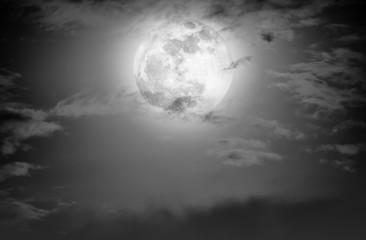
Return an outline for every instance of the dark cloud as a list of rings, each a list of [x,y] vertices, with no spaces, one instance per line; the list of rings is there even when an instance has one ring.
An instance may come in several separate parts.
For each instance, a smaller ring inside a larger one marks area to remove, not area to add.
[[[274,34],[270,32],[265,32],[261,33],[261,36],[262,40],[266,41],[267,42],[272,42],[275,38]]]

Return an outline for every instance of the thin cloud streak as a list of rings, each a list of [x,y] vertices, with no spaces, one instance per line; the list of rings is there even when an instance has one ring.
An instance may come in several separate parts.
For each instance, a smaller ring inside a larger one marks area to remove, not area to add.
[[[229,138],[224,138],[216,140],[216,147],[208,151],[209,154],[218,157],[224,165],[241,167],[244,166],[263,165],[265,161],[270,160],[275,161],[279,161],[284,160],[282,156],[274,152],[270,151],[268,143],[258,140],[237,138],[233,137]]]

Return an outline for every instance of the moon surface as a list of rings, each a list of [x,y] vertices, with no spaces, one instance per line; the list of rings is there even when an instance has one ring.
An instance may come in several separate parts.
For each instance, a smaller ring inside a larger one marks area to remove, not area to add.
[[[198,21],[184,20],[180,20],[174,22],[164,23],[152,33],[149,39],[141,44],[137,51],[134,61],[134,72],[137,84],[143,97],[152,105],[165,110],[170,113],[188,113],[203,114],[209,111],[223,99],[229,88],[232,80],[232,71],[225,69],[231,64],[231,57],[228,49],[222,37],[214,30],[210,27]]]

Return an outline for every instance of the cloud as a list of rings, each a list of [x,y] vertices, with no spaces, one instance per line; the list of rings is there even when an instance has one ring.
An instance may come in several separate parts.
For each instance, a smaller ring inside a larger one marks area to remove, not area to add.
[[[30,176],[31,171],[44,169],[44,167],[36,165],[23,162],[13,162],[15,163],[10,163],[3,166],[2,167],[0,170],[0,182],[3,181],[4,181],[9,178],[15,177]]]
[[[277,39],[280,39],[288,41],[294,41],[296,34],[296,29],[307,27],[311,27],[319,25],[322,21],[317,16],[328,6],[332,4],[331,1],[305,1],[301,2],[289,1],[239,1],[234,0],[230,1],[217,2],[213,1],[211,5],[209,3],[207,18],[217,18],[221,21],[225,21],[227,26],[222,30],[238,31],[240,32],[242,28],[245,28],[247,20],[250,19],[251,23],[251,27],[257,28],[257,32],[263,41],[272,42]],[[251,20],[255,19],[255,23]]]
[[[234,120],[222,107],[226,103],[222,103],[212,111],[205,114],[195,114],[195,113],[183,115],[170,114],[163,110],[154,107],[147,103],[141,94],[135,90],[125,90],[128,88],[117,87],[113,91],[94,95],[92,91],[85,91],[77,93],[58,102],[55,107],[48,111],[49,116],[62,117],[68,117],[77,118],[85,116],[96,116],[119,115],[127,113],[132,114],[135,116],[150,117],[156,119],[160,119],[164,121],[175,120],[201,123],[220,124],[230,122]]]
[[[9,91],[16,88],[15,80],[21,77],[22,76],[18,73],[13,72],[2,68],[0,68],[0,102],[7,101],[7,99],[13,96],[13,94]]]
[[[3,102],[0,106],[0,134],[2,135],[1,152],[5,155],[13,154],[19,148],[29,149],[28,145],[22,144],[22,141],[34,136],[40,136],[44,137],[55,131],[63,129],[62,127],[55,123],[45,121],[47,113],[41,110],[34,109],[22,103],[11,101],[15,97],[11,94],[8,94],[12,89],[17,88],[14,82],[17,79],[22,75],[2,69],[0,73],[0,92],[5,93],[1,97]]]
[[[268,120],[260,118],[257,118],[253,124],[255,126],[259,126],[271,130],[274,135],[280,138],[285,138],[289,140],[300,140],[305,139],[306,136],[303,132],[291,130],[287,128],[282,124],[275,120]]]
[[[44,111],[35,109],[25,104],[12,100],[16,97],[11,92],[19,87],[13,82],[22,76],[20,74],[2,69],[0,72],[0,99],[2,102],[0,105],[0,150],[2,155],[9,155],[13,154],[18,150],[28,150],[32,147],[23,142],[32,137],[47,137],[53,132],[62,130],[62,127],[56,123],[46,121],[48,114]]]
[[[39,220],[44,217],[48,215],[50,212],[46,210],[38,208],[35,207],[28,203],[13,199],[9,199],[1,200],[0,203],[0,224],[6,224],[6,225],[32,220]]]
[[[29,150],[30,146],[23,142],[26,140],[33,137],[46,137],[50,135],[54,132],[59,131],[63,129],[59,124],[52,122],[48,122],[44,120],[47,114],[45,112],[28,108],[21,108],[17,109],[11,108],[6,108],[0,112],[0,115],[2,119],[0,122],[0,133],[3,137],[1,144],[1,154],[6,155],[14,154],[18,149],[25,150]]]
[[[354,34],[349,34],[351,35],[345,35],[338,38],[338,41],[346,43],[351,43],[363,40],[365,39],[365,36],[358,35]]]
[[[322,21],[318,18],[308,18],[304,19],[301,19],[299,22],[299,27],[307,27],[316,26],[320,24],[321,22]]]
[[[39,224],[43,224],[48,221],[52,221],[55,214],[64,214],[71,207],[75,205],[75,202],[64,202],[59,199],[54,200],[40,197],[42,199],[18,199],[11,197],[5,197],[0,200],[0,231],[3,239],[45,239],[45,234],[47,234],[49,227],[44,227],[37,229]],[[53,236],[49,239],[59,239],[59,236]],[[51,228],[55,227],[60,228],[60,224],[55,224]],[[42,234],[36,236],[32,235],[37,232]],[[55,233],[59,234],[59,231],[55,231],[51,230]],[[67,224],[64,221],[62,225]]]
[[[321,145],[318,149],[318,151],[335,151],[345,155],[356,155],[362,151],[365,151],[366,149],[366,145],[361,143],[359,144],[343,144],[345,145],[337,144],[329,144]]]
[[[4,124],[1,131],[4,132],[11,132],[13,138],[15,138],[18,140],[24,140],[33,137],[45,137],[56,131],[58,131],[62,129],[62,127],[56,123],[37,120],[31,119],[32,120],[16,122],[11,122]]]
[[[270,43],[278,39],[281,39],[289,41],[293,41],[295,37],[295,33],[293,29],[290,28],[290,26],[285,26],[287,27],[281,26],[274,26],[273,23],[268,20],[270,22],[266,24],[266,21],[263,22],[261,28],[260,26],[259,35],[261,39],[261,40]]]
[[[229,138],[216,139],[216,143],[217,144],[216,148],[209,150],[209,154],[212,154],[216,156],[221,160],[224,165],[235,166],[242,166],[263,165],[264,161],[269,160],[280,161],[284,158],[282,156],[276,153],[270,151],[268,143],[259,140],[236,138],[233,137]]]
[[[357,170],[354,168],[355,162],[355,161],[348,159],[338,159],[334,160],[324,159],[320,159],[320,163],[323,164],[328,164],[336,168],[349,172],[353,173]]]
[[[7,197],[0,200],[0,229],[2,233],[6,238],[6,233],[10,230],[14,229],[17,233],[24,232],[29,233],[30,227],[34,224],[48,218],[55,214],[62,212],[75,205],[75,202],[64,202],[59,199],[52,199],[41,197],[38,199],[22,199],[22,200],[10,197]]]
[[[206,18],[215,18],[223,20],[228,19],[235,19],[233,20],[241,19],[245,13],[256,11],[260,10],[263,6],[264,4],[256,2],[257,1],[246,1],[230,0],[228,1],[207,1],[207,9],[205,9],[206,14],[203,16]]]
[[[172,18],[179,16],[187,16],[199,11],[203,14],[205,7],[201,6],[211,2],[210,0],[203,3],[190,4],[194,1],[187,1],[183,2],[178,0],[161,0],[151,1],[147,0],[129,1],[116,1],[112,0],[98,1],[61,1],[63,0],[54,1],[40,0],[22,4],[30,8],[37,8],[36,15],[36,19],[41,25],[47,29],[71,33],[77,33],[82,32],[88,29],[116,26],[122,31],[139,31],[139,29],[144,23],[151,24],[151,19],[156,20]],[[150,23],[145,22],[150,20]]]
[[[264,160],[271,160],[278,161],[282,160],[282,156],[278,155],[280,154],[270,152],[254,150],[232,149],[228,149],[230,150],[222,150],[219,154],[220,159],[222,160],[224,165],[233,166],[240,166],[238,167],[244,166],[263,165]]]
[[[274,34],[271,32],[262,32],[261,35],[262,40],[266,41],[267,42],[272,42],[275,38]]]
[[[251,25],[258,27],[258,32],[271,32],[276,39],[283,39],[291,41],[295,38],[295,32],[292,28],[299,28],[320,25],[320,20],[316,16],[320,14],[325,8],[331,4],[331,1],[310,1],[282,3],[277,3],[283,1],[276,1],[233,0],[223,1],[209,0],[197,1],[161,0],[151,1],[147,0],[131,1],[118,1],[108,0],[100,2],[86,1],[53,1],[40,0],[27,3],[23,3],[23,6],[33,9],[35,17],[40,24],[48,29],[69,32],[83,32],[85,29],[97,27],[101,28],[105,26],[119,26],[119,30],[124,29],[128,31],[140,31],[143,24],[151,24],[152,20],[160,20],[178,17],[191,17],[199,20],[221,22],[225,22],[225,30],[241,30],[249,14],[257,20],[257,21]]]
[[[296,29],[307,27],[311,27],[319,25],[321,23],[321,19],[316,17],[318,15],[328,6],[331,4],[331,1],[314,1],[298,3],[290,1],[288,3],[284,4],[275,3],[275,7],[269,8],[264,8],[258,11],[258,16],[261,17],[261,21],[259,21],[259,33],[262,39],[267,42],[272,42],[277,39],[280,39],[288,41],[293,41],[296,36]]]
[[[101,2],[85,1],[47,1],[41,0],[22,3],[25,9],[30,8],[34,10],[35,19],[43,26],[49,29],[63,31],[82,31],[89,26],[102,28],[107,25],[112,28],[118,26],[117,30],[132,28],[136,30],[143,25],[146,32],[150,28],[143,24],[153,22],[154,18],[158,20],[175,16],[187,15],[201,19],[231,19],[229,22],[240,28],[245,17],[246,12],[252,14],[259,20],[255,24],[258,31],[271,33],[274,37],[290,40],[294,39],[294,33],[293,28],[312,26],[318,23],[317,14],[321,12],[328,3],[316,1],[309,3],[304,2],[300,4],[292,2],[287,4],[281,4],[268,1],[261,2],[253,1],[241,1],[233,0],[222,2],[208,0],[199,2],[189,1],[169,1],[165,0],[149,1],[105,1]],[[100,98],[92,97],[83,92],[60,101],[50,112],[50,116],[77,117],[88,115],[102,115],[109,113],[121,112],[121,102],[129,100],[112,97]],[[244,57],[231,63],[227,70],[235,68],[250,61],[250,57]],[[150,8],[145,8],[147,3]],[[278,4],[283,7],[277,8]]]
[[[102,26],[113,23],[113,20],[119,20],[127,15],[131,16],[124,7],[126,4],[113,1],[107,1],[97,4],[92,1],[65,1],[61,0],[53,1],[46,1],[40,0],[38,1],[32,1],[22,4],[25,9],[29,8],[38,9],[34,12],[38,15],[36,19],[44,28],[51,30],[72,31],[90,27]]]
[[[231,117],[224,113],[220,111],[211,111],[209,112],[203,116],[201,118],[202,121],[205,122],[213,124],[220,124],[230,122],[234,120],[235,119]]]
[[[352,128],[353,129],[357,128],[360,129],[365,129],[366,127],[366,123],[362,121],[351,120],[347,120],[335,126],[332,130],[333,133],[336,133],[343,130],[347,130]]]
[[[343,112],[350,108],[357,107],[366,103],[366,99],[360,89],[364,86],[363,76],[364,72],[360,66],[365,59],[364,55],[349,49],[340,48],[327,52],[310,52],[313,58],[306,62],[290,65],[287,72],[281,72],[268,69],[267,73],[277,81],[273,85],[281,90],[292,93],[297,100],[312,117],[317,118],[327,117],[336,112]]]
[[[108,92],[101,95],[95,94],[91,91],[83,91],[75,94],[65,99],[58,102],[55,107],[49,110],[48,112],[50,116],[65,117],[71,117],[76,118],[84,116],[100,115],[117,115],[123,113],[127,111],[133,111],[137,112],[148,109],[144,108],[146,105],[146,101],[142,98],[141,94],[135,91],[130,92],[126,92],[125,89],[118,88],[114,91]]]
[[[251,61],[252,60],[252,56],[247,56],[245,57],[239,58],[238,60],[231,62],[229,66],[223,69],[224,70],[230,70],[235,69],[242,65],[245,65],[246,63]]]

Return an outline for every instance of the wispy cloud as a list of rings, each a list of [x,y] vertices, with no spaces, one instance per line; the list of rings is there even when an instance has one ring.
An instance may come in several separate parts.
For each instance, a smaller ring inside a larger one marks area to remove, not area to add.
[[[0,68],[0,115],[1,117],[3,108],[11,106],[12,107],[16,107],[20,105],[22,105],[18,103],[13,101],[11,101],[15,96],[13,92],[14,90],[18,88],[16,84],[16,80],[20,78],[22,76],[18,73],[13,72],[2,68]],[[1,121],[2,119],[0,117],[0,127],[1,125]]]
[[[75,202],[64,202],[59,199],[50,199],[41,197],[41,199],[18,199],[10,197],[6,197],[0,201],[0,226],[5,226],[14,227],[19,230],[23,227],[27,228],[27,226],[30,222],[39,221],[52,214],[55,214],[75,205]]]
[[[274,7],[266,8],[261,9],[258,14],[262,19],[259,25],[259,33],[262,39],[267,42],[271,42],[277,39],[280,39],[288,41],[293,41],[296,36],[296,29],[307,27],[311,27],[319,25],[321,23],[321,19],[317,17],[325,8],[331,4],[331,1],[312,1],[306,4],[304,4],[300,7],[296,6],[296,2],[290,1],[286,5],[275,3]]]
[[[305,139],[306,136],[303,132],[295,130],[291,130],[276,120],[268,120],[261,118],[257,118],[253,124],[255,126],[259,126],[265,128],[269,130],[276,136],[280,138],[284,138],[290,140],[300,140]]]
[[[48,215],[50,212],[47,210],[42,209],[35,207],[28,203],[14,199],[6,199],[0,201],[0,212],[2,217],[0,217],[0,224],[15,224],[31,220],[38,220]]]
[[[320,163],[323,164],[328,164],[336,168],[353,173],[357,170],[354,168],[355,162],[355,161],[348,159],[341,158],[341,159],[330,160],[328,159],[320,159]]]
[[[352,34],[348,34],[350,35],[345,35],[338,38],[339,41],[345,43],[353,43],[359,41],[364,40],[366,37],[362,35]]]
[[[3,166],[2,167],[0,170],[0,182],[3,181],[4,181],[9,178],[15,177],[30,176],[31,172],[32,171],[36,170],[40,170],[44,169],[44,167],[28,163],[24,162],[13,162],[15,163],[10,163]]]
[[[35,137],[46,137],[50,135],[54,132],[59,131],[63,129],[59,124],[53,122],[49,122],[39,115],[43,115],[43,112],[35,111],[34,114],[29,114],[33,109],[10,109],[2,111],[1,115],[2,119],[0,127],[0,133],[5,136],[2,142],[1,151],[3,155],[9,155],[15,153],[19,149],[25,150],[30,148],[24,141],[30,138]],[[28,115],[25,115],[26,111]]]
[[[287,4],[280,4],[270,0],[264,1],[256,1],[252,0],[242,1],[232,0],[219,2],[214,0],[192,1],[163,0],[147,1],[143,0],[139,1],[120,1],[106,0],[97,4],[89,1],[51,1],[42,0],[23,4],[29,7],[38,7],[37,18],[41,25],[49,29],[57,30],[67,32],[72,32],[84,29],[90,27],[96,27],[118,25],[123,22],[123,26],[118,26],[121,28],[138,30],[141,23],[154,19],[158,20],[172,18],[179,16],[191,17],[195,19],[212,20],[219,20],[226,23],[223,31],[232,30],[238,30],[242,29],[248,15],[258,19],[258,23],[251,23],[258,28],[257,33],[268,32],[273,36],[272,40],[277,39],[282,39],[290,41],[294,39],[296,34],[294,29],[319,25],[321,21],[317,16],[328,6],[333,2],[331,1],[314,1],[298,3],[291,1]],[[149,7],[145,8],[148,3]]]
[[[127,111],[139,111],[144,108],[144,105],[146,105],[146,101],[142,98],[141,94],[135,91],[133,92],[127,92],[123,89],[115,89],[117,90],[106,93],[101,96],[93,95],[93,92],[83,91],[66,98],[66,99],[59,101],[56,106],[48,111],[49,115],[53,116],[62,117],[71,117],[76,118],[84,116],[103,115],[117,115],[123,113]]]
[[[142,95],[137,91],[134,90],[130,91],[123,88],[117,88],[113,91],[105,93],[101,95],[93,95],[93,92],[84,91],[77,93],[58,102],[56,106],[48,111],[48,116],[61,117],[66,117],[77,118],[85,116],[97,116],[120,115],[128,113],[132,114],[136,117],[142,116],[143,117],[152,117],[155,119],[160,119],[163,121],[176,120],[201,123],[218,124],[231,122],[235,119],[221,107],[227,103],[220,103],[220,107],[217,107],[213,110],[203,114],[197,114],[193,113],[184,115],[180,115],[170,114],[161,109],[155,108],[146,102]]]
[[[0,150],[3,155],[9,155],[14,153],[19,149],[27,150],[31,148],[24,141],[32,137],[45,137],[56,131],[62,130],[62,127],[58,124],[54,122],[50,122],[46,120],[48,116],[47,112],[35,109],[27,105],[20,102],[14,101],[14,96],[8,93],[14,88],[16,88],[15,80],[22,76],[21,75],[13,72],[2,70],[0,73],[0,93],[4,92],[4,95],[1,95],[0,100],[3,102],[0,106],[0,132],[1,136],[0,143]]]
[[[273,77],[277,81],[273,85],[285,91],[292,93],[296,99],[300,102],[307,112],[310,112],[311,116],[317,118],[330,116],[333,112],[345,111],[350,107],[356,107],[362,104],[366,103],[366,99],[360,89],[362,89],[364,82],[362,77],[364,73],[360,66],[365,59],[365,55],[348,49],[340,48],[327,52],[312,52],[312,58],[307,62],[294,64],[289,67],[287,72],[282,72],[271,70],[267,71],[269,75]]]
[[[333,126],[332,132],[335,133],[339,132],[343,130],[352,129],[365,129],[366,127],[366,123],[362,121],[350,120],[346,120],[339,124],[334,127]]]
[[[266,160],[280,161],[284,158],[282,156],[269,150],[269,144],[259,140],[237,138],[231,137],[233,138],[224,138],[216,140],[216,148],[209,150],[209,153],[215,155],[221,160],[224,165],[235,166],[242,166],[263,165]]]
[[[218,111],[210,111],[210,112],[204,115],[201,119],[204,122],[215,124],[218,124],[230,122],[234,120],[235,119],[231,117],[226,114],[222,113]]]
[[[318,149],[318,151],[335,151],[345,155],[356,155],[360,153],[361,151],[365,151],[366,149],[366,145],[361,143],[357,144],[327,144],[321,145]]]
[[[252,60],[252,56],[248,56],[240,58],[235,61],[231,62],[229,66],[223,69],[224,70],[230,70],[235,69],[242,65],[245,65],[246,63],[251,61]]]
[[[61,1],[63,0],[49,2],[51,1],[34,1],[22,4],[28,7],[32,7],[36,6],[38,10],[37,12],[38,16],[37,20],[47,29],[73,32],[75,30],[89,27],[102,26],[113,23],[113,21],[119,20],[127,15],[131,16],[125,7],[126,3],[111,1],[104,1],[103,3],[97,4],[90,1]],[[134,4],[130,3],[128,4],[132,5]]]

